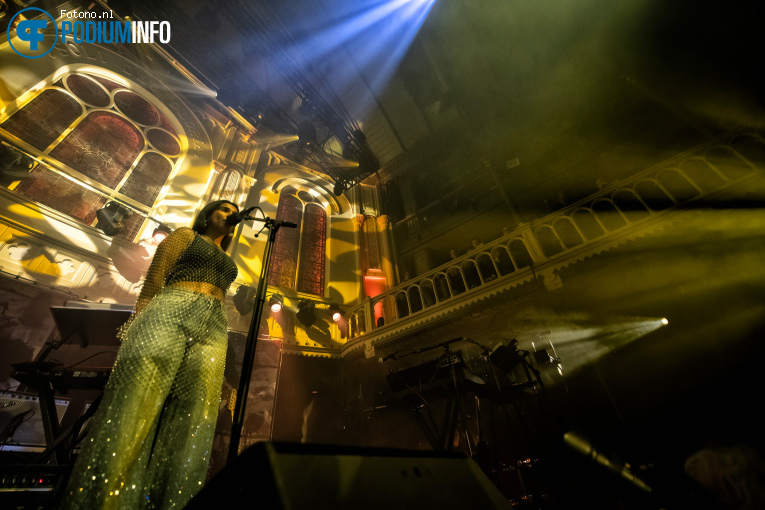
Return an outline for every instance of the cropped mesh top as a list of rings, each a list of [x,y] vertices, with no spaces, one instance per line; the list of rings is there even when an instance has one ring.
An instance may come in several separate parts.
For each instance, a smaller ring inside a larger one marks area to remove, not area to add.
[[[225,293],[238,274],[237,268],[232,259],[215,245],[207,241],[200,235],[189,228],[183,227],[174,231],[159,245],[148,271],[136,307],[137,313],[163,288],[179,282],[205,282],[220,288]]]

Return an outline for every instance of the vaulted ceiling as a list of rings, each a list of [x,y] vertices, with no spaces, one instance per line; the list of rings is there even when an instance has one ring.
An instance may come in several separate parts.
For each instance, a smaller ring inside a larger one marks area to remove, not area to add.
[[[344,140],[360,130],[383,168],[426,143],[445,125],[457,126],[471,151],[496,163],[513,183],[514,197],[521,209],[534,211],[544,199],[554,199],[561,190],[572,198],[592,193],[597,179],[615,180],[686,149],[736,124],[760,126],[763,118],[764,90],[756,72],[757,18],[751,7],[683,0],[670,5],[657,0],[602,1],[544,4],[531,0],[502,1],[476,0],[393,0],[389,2],[324,0],[163,2],[110,2],[110,6],[133,12],[140,18],[173,20],[173,49],[218,90],[220,102],[237,107],[264,131],[294,134],[305,119],[317,126],[317,138],[331,152],[341,153]],[[421,20],[400,15],[431,9],[413,41],[384,39],[399,26],[416,30]]]

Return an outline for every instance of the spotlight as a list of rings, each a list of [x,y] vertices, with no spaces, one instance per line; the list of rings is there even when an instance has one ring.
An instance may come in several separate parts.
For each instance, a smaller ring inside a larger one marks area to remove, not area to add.
[[[271,296],[269,303],[271,311],[275,313],[280,312],[283,306],[283,298],[280,294],[276,293]]]
[[[168,236],[172,231],[172,229],[166,225],[160,224],[153,230],[152,238],[155,244],[158,244],[168,237]]]
[[[254,300],[255,288],[249,286],[241,285],[237,289],[235,294],[232,298],[237,312],[242,315],[247,315],[253,311],[255,299]]]
[[[28,177],[36,162],[32,158],[16,149],[4,144],[0,144],[0,182],[5,185],[9,184],[14,181]]]
[[[668,319],[664,318],[662,318],[661,321],[662,324],[667,325],[669,323]]]
[[[340,179],[335,183],[333,191],[336,196],[338,196],[342,195],[347,188],[347,185],[345,181],[341,179]]]
[[[113,237],[119,234],[124,228],[124,220],[132,216],[132,211],[126,207],[114,201],[110,201],[101,209],[96,212],[97,222],[96,227],[100,229],[107,235]]]
[[[312,122],[306,120],[301,122],[298,128],[297,132],[298,138],[301,144],[309,145],[310,144],[317,144],[317,131],[315,127]]]
[[[309,328],[314,324],[316,320],[315,311],[315,304],[311,301],[305,300],[301,300],[298,304],[298,311],[296,315],[297,319],[307,328]]]
[[[339,305],[333,303],[329,305],[329,310],[331,314],[333,322],[339,322],[343,315],[343,312]]]

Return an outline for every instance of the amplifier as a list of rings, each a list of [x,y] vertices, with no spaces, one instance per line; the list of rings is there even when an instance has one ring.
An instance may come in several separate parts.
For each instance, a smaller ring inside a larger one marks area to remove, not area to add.
[[[9,391],[0,391],[0,444],[3,451],[45,449],[46,443],[41,416],[39,399],[38,395]],[[59,424],[70,402],[68,398],[55,397],[56,414]]]

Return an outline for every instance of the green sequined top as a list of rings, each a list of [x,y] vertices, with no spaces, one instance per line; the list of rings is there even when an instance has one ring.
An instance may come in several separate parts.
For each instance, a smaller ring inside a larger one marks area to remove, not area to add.
[[[214,245],[203,239],[201,235],[197,234],[189,246],[183,253],[168,274],[165,281],[165,286],[169,286],[175,283],[184,281],[205,282],[216,286],[226,292],[238,273],[237,267],[228,255]]]
[[[166,287],[184,281],[209,283],[219,288],[225,293],[238,274],[237,267],[228,255],[211,242],[206,241],[202,236],[189,228],[183,226],[170,234],[158,247],[148,271],[136,305],[136,313],[140,312],[156,294]]]

